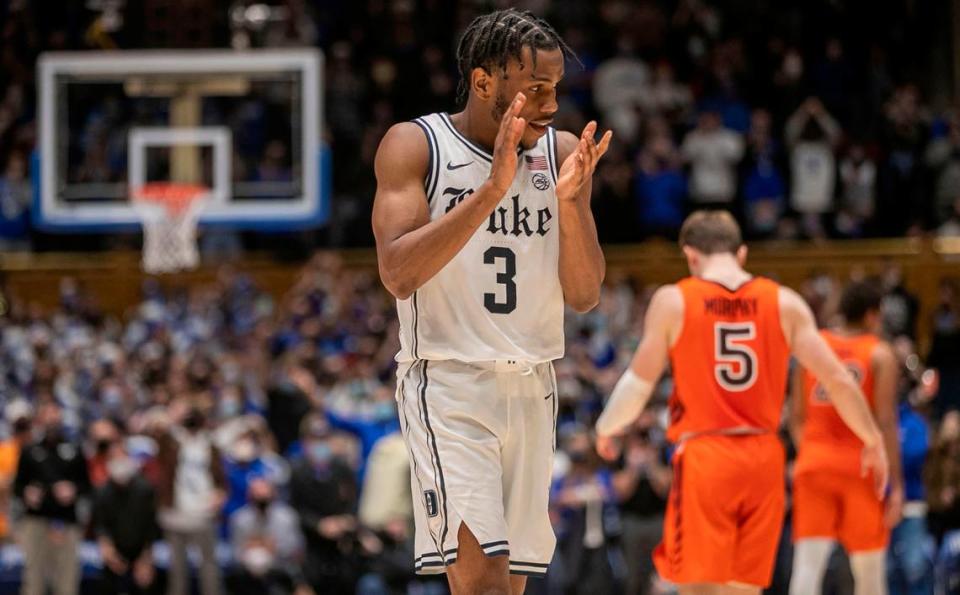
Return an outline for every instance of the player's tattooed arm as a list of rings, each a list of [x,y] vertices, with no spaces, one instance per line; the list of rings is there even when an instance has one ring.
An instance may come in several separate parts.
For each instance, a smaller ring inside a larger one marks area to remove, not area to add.
[[[579,312],[589,311],[599,302],[600,286],[605,274],[605,260],[598,240],[595,222],[590,207],[593,174],[599,160],[608,149],[612,133],[608,130],[597,144],[595,137],[597,126],[595,122],[589,122],[579,138],[568,132],[562,131],[557,132],[558,161],[562,164],[558,174],[557,189],[560,235],[560,279],[566,303]]]
[[[473,193],[444,215],[431,221],[423,181],[427,170],[429,150],[423,133],[415,123],[402,123],[394,125],[381,141],[375,160],[377,184],[372,220],[376,240],[379,270],[382,282],[396,298],[405,299],[442,269],[463,247],[502,199],[514,177],[517,164],[517,147],[526,123],[518,115],[527,99],[521,92],[504,114],[496,140],[490,178]]]

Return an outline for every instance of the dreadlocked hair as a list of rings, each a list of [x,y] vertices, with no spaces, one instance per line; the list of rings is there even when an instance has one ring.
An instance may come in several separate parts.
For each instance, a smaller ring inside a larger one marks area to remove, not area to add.
[[[489,71],[493,66],[505,71],[511,58],[521,61],[523,48],[528,46],[532,51],[533,68],[537,66],[537,50],[551,50],[560,49],[565,57],[569,57],[580,64],[576,55],[555,30],[543,19],[528,11],[510,8],[475,17],[462,35],[457,48],[457,59],[460,76],[457,92],[457,100],[462,103],[467,99],[471,70],[479,67]]]

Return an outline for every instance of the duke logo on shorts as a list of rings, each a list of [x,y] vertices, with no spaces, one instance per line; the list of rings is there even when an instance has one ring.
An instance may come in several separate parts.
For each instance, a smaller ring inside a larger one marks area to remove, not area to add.
[[[551,128],[533,148],[524,151],[511,187],[486,221],[478,227],[466,245],[445,267],[407,299],[396,301],[401,325],[397,396],[401,425],[410,454],[416,528],[416,572],[423,574],[441,573],[457,559],[459,526],[465,522],[488,556],[508,555],[511,574],[544,575],[556,544],[548,514],[548,497],[555,444],[556,388],[551,361],[563,357],[563,297],[558,274],[559,236],[555,188],[557,173],[556,132]],[[440,218],[476,191],[489,176],[493,155],[460,135],[445,112],[415,119],[429,145],[428,171],[424,182],[431,219]]]
[[[425,502],[425,510],[428,517],[434,517],[439,513],[437,496],[435,490],[427,490],[424,492]]]

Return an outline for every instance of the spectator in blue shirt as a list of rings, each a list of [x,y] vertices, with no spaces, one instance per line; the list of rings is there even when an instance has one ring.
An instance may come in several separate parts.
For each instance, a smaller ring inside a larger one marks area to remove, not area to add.
[[[231,444],[224,462],[224,468],[228,489],[228,496],[223,509],[225,523],[234,512],[248,504],[248,496],[251,482],[257,479],[267,479],[273,485],[282,487],[288,480],[289,470],[283,460],[267,451],[253,428],[237,436]]]
[[[639,156],[639,169],[634,182],[638,217],[646,235],[657,235],[672,238],[676,236],[684,217],[684,206],[687,193],[687,182],[682,169],[679,156],[668,132],[660,132],[652,130],[645,146]]]
[[[926,595],[932,591],[932,539],[928,531],[926,520],[927,507],[923,476],[923,471],[930,445],[928,424],[924,418],[913,409],[907,399],[903,399],[899,406],[899,431],[905,494],[902,521],[893,529],[888,550],[888,585],[890,595]]]
[[[786,191],[786,187],[781,171],[780,163],[781,155],[779,145],[772,135],[771,115],[766,110],[758,109],[753,112],[751,119],[751,126],[747,139],[747,153],[742,171],[743,179],[744,218],[748,235],[757,238],[766,238],[775,235],[784,210]]]

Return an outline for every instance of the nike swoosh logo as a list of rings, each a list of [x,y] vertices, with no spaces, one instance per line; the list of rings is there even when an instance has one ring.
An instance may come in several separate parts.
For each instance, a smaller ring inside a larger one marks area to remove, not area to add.
[[[448,162],[446,168],[451,171],[459,169],[467,166],[472,164],[474,162],[472,161],[466,163],[457,165],[453,165],[452,162]]]
[[[545,398],[544,396],[544,400],[547,400],[553,397],[554,393],[555,392],[550,392]]]

